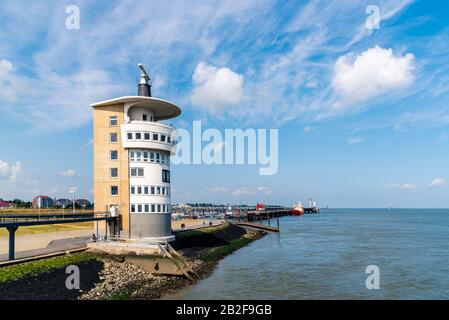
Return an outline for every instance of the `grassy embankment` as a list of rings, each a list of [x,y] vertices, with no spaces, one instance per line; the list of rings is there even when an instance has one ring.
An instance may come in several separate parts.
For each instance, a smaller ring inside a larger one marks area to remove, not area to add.
[[[239,249],[247,245],[256,239],[245,238],[241,238],[241,239],[232,240],[226,245],[209,250],[209,251],[202,254],[201,257],[202,260],[208,262],[213,261],[217,261],[221,259],[225,256],[230,254]]]
[[[227,222],[219,226],[203,228],[203,229],[181,232],[176,234],[175,249],[178,243],[184,243],[186,242],[195,245],[195,241],[200,246],[202,245],[207,248],[200,253],[200,259],[206,262],[210,262],[217,261],[239,249],[247,245],[251,242],[258,239],[263,236],[262,232],[252,234],[251,237],[245,235],[245,233],[242,228],[236,226]]]
[[[98,259],[95,255],[88,253],[83,252],[83,253],[74,254],[69,256],[60,256],[43,260],[34,261],[6,267],[0,268],[0,283],[17,280],[23,277],[28,276],[34,276],[50,271],[54,269],[63,268],[69,265],[71,265],[86,261],[89,261]]]

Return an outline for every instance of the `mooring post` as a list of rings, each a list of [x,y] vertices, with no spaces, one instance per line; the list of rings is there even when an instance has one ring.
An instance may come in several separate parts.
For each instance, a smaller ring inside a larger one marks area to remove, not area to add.
[[[277,217],[277,226],[278,230],[280,230],[279,227],[279,217]]]
[[[17,226],[11,226],[7,227],[7,229],[9,232],[9,260],[14,260],[15,258],[15,233],[18,228]]]

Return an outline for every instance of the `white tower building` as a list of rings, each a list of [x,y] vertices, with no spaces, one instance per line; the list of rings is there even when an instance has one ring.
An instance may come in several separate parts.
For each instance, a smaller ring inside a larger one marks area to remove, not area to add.
[[[175,128],[159,121],[177,117],[181,112],[180,108],[172,103],[151,96],[151,79],[141,64],[138,65],[142,71],[138,88],[138,95],[121,97],[92,104],[94,111],[94,194],[96,211],[109,211],[113,208],[118,213],[120,222],[118,227],[110,232],[116,235],[163,242],[175,239],[171,232],[171,194],[170,171],[170,156],[174,154],[176,145]]]

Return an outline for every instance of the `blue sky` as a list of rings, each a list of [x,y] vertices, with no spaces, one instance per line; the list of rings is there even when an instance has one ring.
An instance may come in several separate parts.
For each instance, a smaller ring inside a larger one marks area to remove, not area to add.
[[[289,205],[313,197],[322,205],[336,207],[448,207],[449,108],[447,104],[449,93],[449,5],[441,1],[179,1],[70,1],[13,1],[0,2],[0,144],[0,197],[31,199],[36,193],[69,198],[69,188],[76,188],[77,196],[92,199],[92,113],[88,105],[101,100],[135,93],[138,74],[136,63],[143,62],[153,77],[153,95],[175,102],[184,109],[182,116],[172,123],[188,130],[194,120],[201,120],[204,128],[279,128],[279,170],[275,176],[259,176],[258,166],[179,165],[172,168],[173,202],[196,201],[234,203],[259,201]],[[67,4],[80,7],[80,30],[70,30],[65,27]],[[380,10],[380,29],[367,29],[365,8],[375,4]]]

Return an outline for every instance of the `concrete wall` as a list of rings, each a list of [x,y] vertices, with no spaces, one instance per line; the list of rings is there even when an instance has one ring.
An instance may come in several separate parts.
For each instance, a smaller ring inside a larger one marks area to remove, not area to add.
[[[131,232],[131,237],[140,238],[148,237],[150,235],[153,237],[166,237],[171,236],[171,214],[142,213],[132,213]]]

